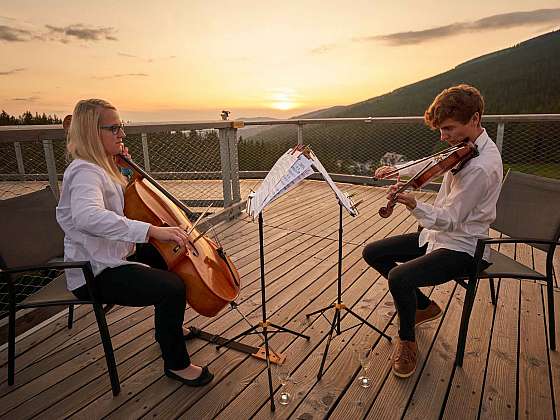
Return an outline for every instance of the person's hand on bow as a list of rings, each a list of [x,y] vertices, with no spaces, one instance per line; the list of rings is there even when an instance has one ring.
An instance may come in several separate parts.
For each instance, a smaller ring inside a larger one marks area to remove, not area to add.
[[[122,159],[121,155],[127,158],[128,159],[132,159],[128,149],[124,144],[120,147],[122,148],[121,154],[115,156],[115,162],[118,166],[122,168],[131,169],[129,165]]]
[[[410,210],[416,209],[417,202],[414,195],[411,193],[402,192],[398,192],[404,184],[400,179],[400,176],[397,177],[397,182],[388,188],[387,197],[390,203],[394,204],[397,203],[403,204]]]
[[[374,178],[377,179],[385,179],[387,173],[388,174],[396,171],[396,168],[393,166],[381,166],[374,171]],[[397,173],[393,174],[397,176]]]

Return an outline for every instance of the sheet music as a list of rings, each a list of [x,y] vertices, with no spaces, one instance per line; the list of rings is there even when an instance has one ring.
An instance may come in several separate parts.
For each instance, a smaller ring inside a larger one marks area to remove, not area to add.
[[[253,217],[260,213],[265,206],[276,199],[295,186],[302,180],[313,173],[313,169],[311,167],[312,163],[301,151],[290,149],[282,155],[265,178],[256,192],[250,194],[247,205],[247,212]]]
[[[322,175],[329,185],[335,194],[338,200],[347,211],[353,216],[359,215],[357,209],[353,202],[347,194],[342,192],[336,185],[326,170],[313,152],[310,152],[311,158],[313,161],[313,166]]]
[[[279,183],[272,189],[269,195],[264,201],[263,206],[264,207],[274,200],[293,188],[301,181],[310,175],[314,173],[312,167],[312,163],[304,154],[300,154],[293,164],[289,169],[287,174],[283,176]]]
[[[280,157],[259,187],[256,192],[251,192],[247,200],[246,212],[254,218],[269,204],[293,188],[305,178],[314,173],[313,168],[320,172],[335,194],[338,200],[347,211],[354,217],[358,214],[357,208],[347,194],[340,191],[316,156],[310,149],[299,146],[290,149]]]

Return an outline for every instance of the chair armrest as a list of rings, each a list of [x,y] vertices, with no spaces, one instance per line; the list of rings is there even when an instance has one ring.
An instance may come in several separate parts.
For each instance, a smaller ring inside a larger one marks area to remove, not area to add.
[[[531,244],[529,243],[542,244],[546,244],[551,245],[553,244],[560,245],[560,242],[550,240],[546,240],[531,238],[490,238],[486,239],[479,239],[477,244],[477,248],[482,241],[485,245],[489,244],[514,243],[524,243]]]
[[[50,269],[65,269],[76,268],[81,269],[84,275],[89,293],[92,300],[97,303],[97,301],[93,292],[93,282],[94,276],[90,261],[75,261],[69,262],[59,261],[57,262],[53,262],[40,265],[23,266],[11,268],[0,269],[0,273],[1,277],[6,278],[9,286],[9,293],[13,292],[13,288],[14,286],[10,274],[20,273],[30,271]]]
[[[534,244],[560,245],[560,242],[556,241],[539,239],[533,238],[489,238],[485,239],[478,239],[475,251],[474,257],[474,261],[473,270],[471,273],[471,277],[476,275],[480,270],[482,259],[484,254],[485,246],[492,244],[515,244],[519,243]]]
[[[50,269],[59,269],[80,268],[83,270],[90,263],[87,261],[78,261],[76,262],[56,262],[48,263],[41,265],[21,266],[12,268],[0,269],[0,272],[8,274],[12,274],[30,271]]]

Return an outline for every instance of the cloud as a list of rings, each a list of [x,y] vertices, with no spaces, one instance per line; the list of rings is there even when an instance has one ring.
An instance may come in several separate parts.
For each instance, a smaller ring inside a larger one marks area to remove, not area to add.
[[[55,26],[46,24],[43,28],[38,28],[34,25],[26,25],[25,22],[18,21],[16,25],[8,24],[0,24],[0,41],[13,42],[25,42],[33,40],[48,41],[56,41],[66,43],[77,40],[94,42],[107,40],[112,41],[117,41],[116,33],[116,29],[112,27],[93,27],[78,23],[64,27]],[[8,18],[2,17],[2,20],[8,21]],[[16,20],[9,18],[10,23]]]
[[[142,73],[128,73],[126,74],[117,74],[105,76],[93,76],[94,79],[101,80],[112,79],[116,78],[129,77],[148,77],[149,75],[150,74]]]
[[[97,41],[108,40],[115,41],[118,39],[113,35],[116,31],[115,28],[109,27],[98,27],[100,28],[91,27],[81,24],[75,24],[64,27],[60,27],[49,25],[44,25],[49,31],[48,35],[51,40],[57,40],[64,43],[69,42],[74,39],[86,41]]]
[[[10,100],[15,101],[21,101],[30,102],[34,102],[40,99],[39,97],[35,96],[31,96],[29,97],[19,97],[13,98]]]
[[[20,72],[26,70],[26,68],[18,68],[14,69],[5,71],[0,71],[0,76],[5,76],[14,74],[18,72]]]
[[[470,22],[460,22],[419,31],[400,32],[391,34],[354,38],[353,42],[383,42],[393,46],[418,44],[425,42],[470,32],[476,32],[525,26],[560,23],[560,8],[554,9],[542,9],[525,12],[516,12],[494,15]]]
[[[31,40],[35,37],[31,31],[10,26],[4,25],[0,25],[0,41],[13,42],[23,42]]]
[[[134,58],[145,62],[151,63],[155,61],[161,61],[165,60],[174,59],[177,57],[173,55],[159,58],[143,58],[143,57],[127,53],[119,52],[118,51],[118,55],[124,57],[130,58]]]
[[[329,52],[337,48],[339,45],[335,43],[331,43],[329,44],[324,44],[318,47],[309,50],[310,53],[316,55],[324,54]]]

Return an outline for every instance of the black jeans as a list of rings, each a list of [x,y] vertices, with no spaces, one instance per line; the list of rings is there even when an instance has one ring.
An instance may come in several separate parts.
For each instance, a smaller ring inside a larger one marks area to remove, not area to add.
[[[368,244],[363,251],[363,259],[381,274],[388,279],[390,289],[400,321],[399,336],[402,340],[415,341],[415,316],[417,308],[424,308],[429,304],[429,300],[417,287],[439,285],[451,280],[458,276],[468,273],[473,264],[473,257],[467,253],[445,249],[438,249],[426,254],[427,245],[419,248],[418,243],[419,232],[391,237]]]
[[[174,273],[166,270],[166,265],[162,258],[155,248],[148,244],[138,244],[136,254],[128,258],[131,261],[143,262],[151,267],[134,264],[129,264],[103,270],[94,280],[96,298],[102,303],[115,304],[134,307],[154,305],[155,309],[155,328],[156,336],[161,348],[165,369],[179,370],[190,366],[190,360],[184,340],[182,327],[186,305],[186,295],[185,286],[181,278]],[[89,293],[85,285],[72,292],[80,299],[89,298]]]

